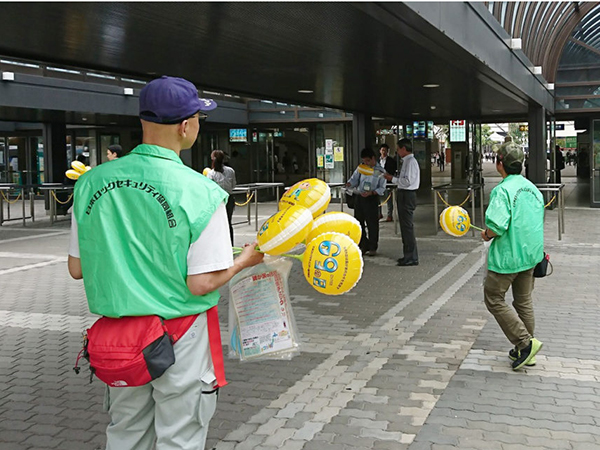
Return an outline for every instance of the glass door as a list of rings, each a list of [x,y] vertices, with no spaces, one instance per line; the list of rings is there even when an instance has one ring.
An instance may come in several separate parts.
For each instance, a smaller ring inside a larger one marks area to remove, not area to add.
[[[593,120],[593,137],[592,150],[590,153],[590,168],[591,166],[590,175],[590,185],[591,189],[590,202],[592,207],[600,207],[600,120]]]

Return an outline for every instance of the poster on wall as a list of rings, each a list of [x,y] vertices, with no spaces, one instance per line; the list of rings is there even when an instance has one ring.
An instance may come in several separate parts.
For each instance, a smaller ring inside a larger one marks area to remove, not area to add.
[[[324,156],[322,155],[318,155],[317,158],[317,168],[323,168],[324,166]]]
[[[344,160],[344,148],[342,147],[335,147],[334,150],[334,161],[337,162],[343,162]]]
[[[334,155],[332,154],[326,154],[325,157],[325,169],[333,169],[334,167]]]
[[[332,155],[333,153],[333,139],[326,139],[325,142],[326,146],[325,147],[325,154],[328,155]]]
[[[466,142],[466,120],[451,120],[450,123],[450,142]]]

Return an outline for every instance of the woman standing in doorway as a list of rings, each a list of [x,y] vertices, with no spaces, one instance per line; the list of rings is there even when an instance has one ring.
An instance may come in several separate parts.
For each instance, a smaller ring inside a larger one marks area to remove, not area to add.
[[[233,190],[236,186],[236,178],[234,169],[224,165],[225,153],[221,150],[215,150],[211,153],[212,169],[208,172],[207,177],[215,182],[230,195],[229,196],[226,206],[228,220],[231,239],[233,246],[234,240],[232,221],[232,216],[235,205],[235,201],[232,194]]]

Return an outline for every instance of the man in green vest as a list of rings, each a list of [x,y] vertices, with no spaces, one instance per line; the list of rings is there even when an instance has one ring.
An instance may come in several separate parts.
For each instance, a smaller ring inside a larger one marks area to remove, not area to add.
[[[119,387],[107,386],[105,404],[111,420],[107,430],[107,450],[141,450],[204,449],[209,422],[216,408],[216,389],[225,384],[216,306],[219,299],[218,289],[243,269],[260,263],[262,258],[253,245],[246,246],[240,256],[233,260],[225,206],[228,196],[218,185],[184,165],[179,156],[180,151],[191,147],[198,136],[201,114],[216,107],[215,101],[199,98],[194,84],[180,78],[162,77],[147,84],[140,92],[140,117],[143,130],[143,143],[121,158],[96,168],[80,177],[76,185],[68,267],[72,278],[83,279],[90,312],[111,318],[159,316],[164,319],[174,343],[175,363],[159,377],[142,386]]]
[[[543,259],[543,237],[544,203],[542,195],[535,185],[521,175],[524,156],[523,151],[510,141],[500,146],[496,158],[496,168],[503,178],[500,184],[492,190],[485,220],[486,229],[480,233],[484,241],[491,241],[488,257],[488,272],[484,286],[484,297],[487,308],[494,316],[506,336],[515,347],[509,353],[513,370],[517,370],[527,365],[535,365],[535,356],[542,346],[542,342],[534,338],[534,314],[531,294],[534,286],[533,269]],[[512,285],[514,311],[505,301],[505,294]]]

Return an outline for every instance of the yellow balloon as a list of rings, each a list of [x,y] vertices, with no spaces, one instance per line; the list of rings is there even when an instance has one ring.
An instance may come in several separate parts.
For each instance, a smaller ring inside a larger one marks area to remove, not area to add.
[[[93,168],[91,166],[85,166],[86,171],[89,171]]]
[[[263,224],[258,233],[257,238],[258,244],[261,251],[270,255],[278,255],[288,252],[301,243],[304,242],[312,226],[312,213],[306,208],[295,205],[276,213],[272,216]]]
[[[362,231],[360,224],[354,217],[346,213],[340,212],[330,212],[320,216],[314,220],[312,229],[309,234],[306,241],[308,243],[321,234],[328,232],[337,232],[349,236],[355,243],[359,244],[361,239]]]
[[[204,168],[204,169],[202,173],[204,176],[208,176],[209,171],[210,173],[211,168],[208,167]]]
[[[324,212],[327,208],[331,199],[331,194],[329,186],[323,181],[316,178],[311,178],[300,181],[291,187],[282,197],[279,202],[279,209],[282,210],[294,205],[298,205],[309,209],[314,219]]]
[[[87,171],[86,167],[82,162],[78,161],[73,161],[71,164],[72,169],[73,169],[79,173],[82,174],[86,172]]]
[[[448,234],[455,237],[459,237],[464,235],[469,231],[470,225],[470,218],[467,211],[459,206],[450,206],[443,210],[440,216],[439,222],[443,230]]]
[[[81,173],[75,170],[70,169],[66,171],[65,174],[69,179],[76,180],[80,177]]]
[[[357,168],[358,172],[363,175],[368,176],[372,176],[374,173],[374,169],[371,167],[365,164],[360,164]]]
[[[319,235],[308,244],[303,259],[303,273],[307,281],[319,292],[329,295],[339,295],[350,291],[358,282],[362,276],[363,264],[362,254],[357,244],[350,238],[343,234],[330,232]]]

